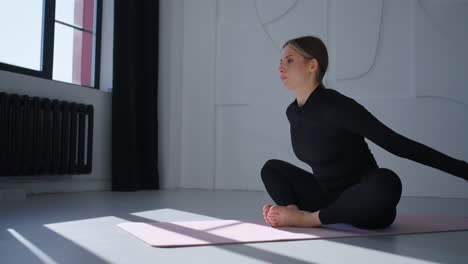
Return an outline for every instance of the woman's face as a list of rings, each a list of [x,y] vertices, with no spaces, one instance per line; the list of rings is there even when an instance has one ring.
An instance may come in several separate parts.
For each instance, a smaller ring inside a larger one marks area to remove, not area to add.
[[[291,90],[295,90],[297,87],[306,85],[309,82],[313,81],[314,76],[313,74],[314,68],[311,60],[306,59],[293,48],[289,44],[282,49],[280,64],[278,69],[284,87]]]

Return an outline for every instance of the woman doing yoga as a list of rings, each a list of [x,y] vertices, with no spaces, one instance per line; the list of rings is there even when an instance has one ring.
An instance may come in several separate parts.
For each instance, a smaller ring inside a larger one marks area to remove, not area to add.
[[[290,40],[283,46],[280,63],[278,70],[284,87],[295,92],[296,98],[287,108],[286,113],[289,123],[293,150],[298,159],[311,166],[313,174],[284,161],[272,159],[267,161],[261,171],[261,177],[267,191],[276,205],[264,205],[263,210],[265,221],[272,226],[318,227],[323,224],[347,223],[360,228],[374,229],[389,227],[396,219],[396,207],[402,194],[402,184],[398,175],[390,169],[379,167],[364,138],[367,138],[379,146],[395,155],[444,171],[468,181],[468,165],[465,161],[452,158],[429,147],[402,136],[383,124],[359,103],[333,89],[325,88],[322,81],[328,67],[328,54],[324,43],[317,37],[307,36]]]

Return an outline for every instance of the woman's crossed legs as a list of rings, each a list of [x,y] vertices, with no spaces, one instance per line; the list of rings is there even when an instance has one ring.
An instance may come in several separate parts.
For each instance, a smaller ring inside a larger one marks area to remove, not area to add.
[[[324,224],[347,223],[360,228],[376,229],[390,226],[396,218],[396,206],[401,198],[402,185],[398,175],[389,169],[377,168],[366,172],[358,183],[354,184],[339,192],[328,192],[324,191],[311,173],[284,161],[278,160],[269,160],[265,164],[261,172],[262,179],[269,194],[278,206],[266,205],[263,209],[266,222],[274,226],[297,226],[312,227]]]

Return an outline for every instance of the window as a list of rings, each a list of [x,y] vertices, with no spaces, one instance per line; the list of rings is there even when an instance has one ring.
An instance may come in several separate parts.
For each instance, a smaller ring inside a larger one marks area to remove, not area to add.
[[[3,13],[0,17],[0,34],[2,38],[0,45],[0,69],[84,86],[98,88],[99,80],[100,40],[102,0],[17,0],[13,1],[0,1],[0,9]]]

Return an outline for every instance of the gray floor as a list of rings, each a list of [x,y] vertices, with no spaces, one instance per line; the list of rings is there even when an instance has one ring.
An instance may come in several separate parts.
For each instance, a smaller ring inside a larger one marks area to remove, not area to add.
[[[265,192],[185,190],[164,190],[128,193],[114,192],[93,192],[31,196],[24,200],[14,201],[0,201],[0,263],[192,263],[387,263],[468,263],[468,231],[460,232],[448,232],[371,237],[242,244],[164,249],[151,247],[120,229],[115,224],[128,221],[175,221],[225,219],[249,219],[261,217],[261,205],[271,201]],[[468,216],[468,199],[448,199],[403,197],[398,207],[398,213],[442,213]]]

